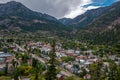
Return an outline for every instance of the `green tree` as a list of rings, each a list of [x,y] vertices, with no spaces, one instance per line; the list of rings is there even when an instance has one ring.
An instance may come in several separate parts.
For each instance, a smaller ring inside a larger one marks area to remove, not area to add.
[[[115,52],[120,55],[120,43],[116,45],[115,48]]]
[[[39,76],[38,75],[42,73],[42,67],[41,63],[37,62],[39,61],[33,58],[33,62],[32,66],[34,67],[35,73],[35,80],[38,80]]]
[[[22,59],[23,63],[26,63],[28,59],[28,54],[26,53],[22,55]]]
[[[90,68],[89,66],[91,74],[91,79],[94,80],[101,80],[100,74],[101,76],[102,74],[101,73],[101,69],[103,65],[103,63],[101,62],[96,63],[98,64],[90,64]]]
[[[119,80],[120,78],[120,70],[119,65],[118,67],[115,63],[111,62],[113,63],[110,63],[110,69],[108,77],[109,77],[108,80]]]
[[[19,66],[17,69],[19,76],[26,76],[30,75],[31,71],[32,71],[32,67],[30,66]]]
[[[53,40],[52,47],[53,49],[50,53],[50,61],[49,62],[50,66],[48,66],[48,69],[46,75],[46,80],[55,80],[56,78],[57,73],[56,72],[55,59],[56,55],[55,54],[55,40]]]
[[[14,80],[19,80],[19,75],[18,70],[17,68],[14,72],[13,76]]]
[[[4,76],[0,76],[0,80],[12,80],[8,77]]]
[[[17,68],[18,62],[13,59],[12,62],[13,67],[15,70],[16,66]]]
[[[77,80],[72,76],[68,77],[64,80]]]
[[[6,62],[5,73],[6,76],[8,73],[8,62]]]

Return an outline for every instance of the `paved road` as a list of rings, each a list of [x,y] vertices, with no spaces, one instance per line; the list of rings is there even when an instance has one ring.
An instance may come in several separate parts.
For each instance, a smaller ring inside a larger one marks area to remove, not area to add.
[[[41,58],[34,54],[32,54],[32,57],[45,64],[45,60],[42,58]]]
[[[22,51],[27,51],[25,49],[18,45],[19,44],[14,43],[17,48]]]

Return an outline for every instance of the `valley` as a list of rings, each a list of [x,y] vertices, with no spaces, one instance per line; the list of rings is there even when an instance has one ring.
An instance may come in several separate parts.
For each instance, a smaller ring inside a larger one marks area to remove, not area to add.
[[[85,13],[74,18],[73,19],[69,18],[58,19],[54,17],[47,14],[42,13],[33,11],[22,4],[21,2],[12,1],[4,4],[0,4],[0,80],[56,80],[119,80],[120,78],[120,22],[120,1],[116,2],[109,6],[99,8],[86,11]]]

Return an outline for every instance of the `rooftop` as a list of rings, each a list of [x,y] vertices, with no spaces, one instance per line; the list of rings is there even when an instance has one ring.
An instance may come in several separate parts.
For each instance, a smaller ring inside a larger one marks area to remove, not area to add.
[[[13,54],[9,53],[1,53],[0,56],[0,58],[13,56]]]

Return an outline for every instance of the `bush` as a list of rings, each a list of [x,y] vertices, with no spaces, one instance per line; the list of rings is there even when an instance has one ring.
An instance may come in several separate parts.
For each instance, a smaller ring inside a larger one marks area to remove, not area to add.
[[[12,80],[10,78],[5,76],[1,76],[0,79],[1,80]]]
[[[18,70],[19,75],[26,76],[27,76],[31,73],[32,69],[32,67],[30,66],[20,66],[19,65]]]
[[[0,71],[0,76],[5,75],[4,69],[3,71]],[[0,80],[1,80],[1,79],[0,78]]]

